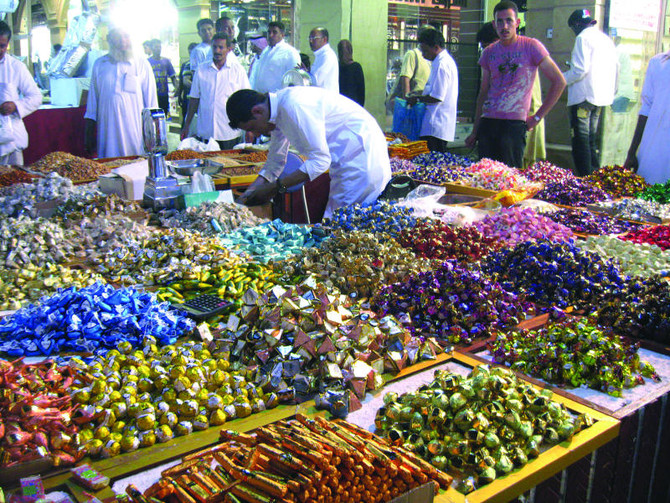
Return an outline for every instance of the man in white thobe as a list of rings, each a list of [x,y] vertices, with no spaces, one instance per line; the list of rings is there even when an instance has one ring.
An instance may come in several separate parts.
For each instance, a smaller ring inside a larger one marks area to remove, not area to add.
[[[420,132],[420,138],[427,141],[427,146],[431,151],[446,152],[447,142],[454,140],[456,123],[458,91],[458,73],[455,61],[445,49],[445,41],[442,33],[432,28],[420,30],[418,38],[419,46],[423,57],[432,62],[430,75],[421,95],[410,96],[407,101],[412,104],[419,101],[427,105]]]
[[[227,110],[231,125],[251,132],[257,136],[262,134],[271,137],[267,162],[256,181],[252,183],[241,197],[240,202],[254,204],[266,202],[276,194],[282,194],[291,186],[314,179],[329,170],[331,180],[329,198],[324,217],[329,217],[336,208],[357,203],[364,204],[375,202],[392,177],[385,136],[374,118],[364,109],[348,98],[317,87],[290,87],[274,93],[262,94],[252,90],[237,91],[228,101]],[[288,175],[282,175],[290,145],[307,159],[299,169]]]
[[[277,91],[282,88],[282,78],[285,73],[290,70],[297,67],[300,63],[300,57],[299,52],[284,40],[285,30],[283,23],[277,21],[273,21],[268,24],[267,40],[268,45],[261,54],[259,59],[254,66],[254,77],[251,83],[251,87],[260,93],[273,92]]]
[[[670,180],[670,143],[667,138],[670,130],[670,93],[667,89],[667,84],[670,78],[670,51],[653,56],[649,63],[641,95],[642,104],[639,111],[637,124],[624,166],[635,171],[646,179],[648,184],[664,183]]]
[[[194,73],[199,66],[199,65],[207,61],[211,61],[212,57],[212,51],[211,49],[212,41],[215,31],[215,26],[213,21],[208,18],[202,18],[197,23],[197,30],[202,42],[197,44],[190,54],[190,63],[191,69]]]
[[[110,49],[108,54],[96,60],[93,67],[85,117],[86,121],[85,142],[86,150],[91,154],[96,151],[96,140],[94,132],[97,123],[97,155],[102,158],[113,157],[143,155],[144,151],[141,113],[144,108],[157,108],[157,96],[155,79],[152,68],[147,59],[133,57],[131,42],[128,33],[116,27],[110,31],[107,37]]]
[[[11,29],[7,23],[0,21],[0,164],[23,165],[23,156],[22,152],[28,145],[28,135],[22,119],[37,109],[42,104],[42,95],[25,65],[7,52],[8,47],[11,37]]]
[[[311,67],[311,72],[316,82],[317,86],[339,93],[339,65],[336,53],[330,46],[328,42],[329,38],[328,31],[325,27],[317,27],[310,31],[309,40],[310,47],[314,53],[315,59]]]
[[[219,144],[222,151],[233,148],[238,142],[241,132],[229,126],[229,121],[226,111],[226,101],[236,90],[249,88],[249,81],[245,71],[237,59],[230,58],[233,43],[232,38],[227,33],[221,32],[214,36],[212,44],[213,61],[200,64],[195,74],[189,97],[189,108],[182,134],[183,140],[186,136],[195,112],[198,111],[197,137],[199,141],[207,142],[210,138],[214,138]]]

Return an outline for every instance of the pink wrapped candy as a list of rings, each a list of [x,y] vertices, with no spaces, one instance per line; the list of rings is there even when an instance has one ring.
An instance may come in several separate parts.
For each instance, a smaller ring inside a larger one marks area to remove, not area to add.
[[[559,224],[529,208],[522,209],[512,208],[507,208],[488,216],[473,225],[486,237],[497,239],[512,247],[522,242],[538,240],[542,238],[557,242],[563,242],[570,241],[574,236],[573,232],[566,226]]]

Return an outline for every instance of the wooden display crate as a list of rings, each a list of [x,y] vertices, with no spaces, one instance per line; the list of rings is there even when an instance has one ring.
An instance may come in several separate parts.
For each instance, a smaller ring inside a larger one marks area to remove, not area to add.
[[[602,400],[589,400],[568,389],[551,386],[555,393],[621,421],[620,435],[588,456],[539,485],[535,491],[535,500],[550,503],[563,501],[606,502],[665,501],[670,493],[670,480],[667,476],[670,466],[670,413],[667,408],[670,392],[670,373],[661,371],[662,382],[654,386],[647,384],[651,391],[640,398],[621,400],[619,406],[613,406],[605,393],[592,391],[603,396]],[[666,357],[670,355],[670,347],[652,341],[640,340],[642,348]],[[524,328],[531,329],[540,327],[547,322],[548,315],[528,321]],[[479,361],[490,363],[490,358],[481,356],[486,347],[481,345],[469,355]],[[524,378],[545,387],[550,385],[523,374]],[[567,481],[567,498],[562,500],[560,487],[566,486]]]
[[[501,502],[510,501],[581,459],[616,437],[619,430],[619,421],[607,415],[560,395],[554,395],[554,399],[562,403],[573,413],[589,413],[595,420],[594,425],[576,434],[571,441],[552,446],[522,468],[518,469],[467,495],[461,494],[453,487],[435,497],[435,502]],[[456,352],[442,359],[442,363],[459,366],[467,372],[482,362],[467,355]],[[389,386],[373,394],[373,400],[367,400],[363,408],[375,408],[380,402]],[[348,418],[354,423],[368,430],[375,428],[373,424],[361,424],[353,413]],[[413,375],[415,379],[423,377],[427,383],[433,378],[425,372]],[[396,387],[402,387],[402,378],[411,376],[409,374],[392,380]],[[433,370],[429,366],[427,371]]]

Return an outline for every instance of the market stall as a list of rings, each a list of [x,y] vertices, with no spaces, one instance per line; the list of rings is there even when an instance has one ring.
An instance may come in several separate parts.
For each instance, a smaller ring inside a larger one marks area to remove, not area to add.
[[[23,479],[38,474],[46,492],[65,488],[76,501],[114,498],[109,487],[81,489],[69,468],[87,463],[133,501],[217,501],[234,496],[251,502],[272,498],[310,502],[317,494],[345,494],[350,501],[387,501],[433,481],[434,501],[510,501],[521,496],[554,502],[562,493],[581,501],[662,498],[667,494],[666,405],[670,383],[670,359],[667,348],[670,256],[667,224],[668,186],[647,187],[640,178],[613,166],[581,180],[553,165],[541,162],[522,172],[488,160],[477,162],[453,154],[419,153],[416,145],[399,145],[392,167],[419,186],[401,200],[340,208],[326,221],[308,226],[262,219],[242,206],[182,193],[183,207],[146,207],[97,191],[95,179],[137,159],[117,160],[110,164],[54,153],[25,169],[5,168],[0,172],[0,250],[3,261],[0,333],[2,423],[0,484],[13,495]],[[170,153],[174,166],[219,167],[211,174],[216,189],[240,188],[251,182],[259,166],[253,152]]]

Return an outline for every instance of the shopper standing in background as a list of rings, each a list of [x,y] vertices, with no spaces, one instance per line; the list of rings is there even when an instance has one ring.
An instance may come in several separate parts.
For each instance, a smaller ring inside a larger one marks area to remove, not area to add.
[[[316,82],[316,86],[321,87],[339,94],[339,68],[337,56],[329,44],[329,37],[328,30],[323,27],[317,27],[311,30],[309,37],[310,48],[314,52],[315,58],[311,68],[311,72]]]
[[[248,39],[250,43],[249,45],[250,51],[252,55],[248,71],[248,76],[250,81],[253,87],[253,82],[257,73],[258,67],[258,63],[261,55],[263,51],[268,45],[267,40],[264,36],[260,35]]]
[[[421,140],[426,140],[428,148],[432,151],[446,152],[447,142],[454,141],[457,110],[458,88],[458,71],[454,60],[445,48],[445,41],[442,33],[432,28],[420,30],[418,37],[419,47],[424,58],[432,62],[430,75],[421,95],[410,95],[407,102],[412,105],[419,101],[426,104],[426,110],[419,135]]]
[[[181,136],[182,140],[187,137],[191,122],[197,110],[198,113],[197,134],[196,138],[202,142],[208,142],[210,138],[214,138],[218,143],[221,150],[232,149],[239,141],[241,131],[230,127],[226,109],[227,100],[237,90],[250,88],[246,72],[237,59],[230,57],[233,44],[232,38],[226,33],[219,32],[214,36],[212,46],[213,60],[202,64],[198,67],[194,75],[190,96],[188,112]]]
[[[196,45],[196,46],[190,54],[190,65],[193,72],[197,69],[199,65],[206,61],[212,61],[212,51],[211,47],[214,34],[214,22],[208,18],[202,18],[197,23],[197,30],[202,42]]]
[[[667,87],[670,77],[670,51],[652,57],[648,66],[641,95],[642,104],[639,112],[637,124],[624,167],[631,169],[644,177],[648,184],[664,183],[670,180],[670,141],[668,141],[668,131],[670,131],[670,94]]]
[[[187,113],[188,103],[188,97],[192,84],[193,72],[190,67],[190,57],[188,61],[183,62],[180,68],[179,79],[179,104],[182,116],[181,125],[183,128]],[[194,42],[188,45],[188,54],[190,54],[197,44]]]
[[[157,95],[158,105],[164,112],[166,120],[169,116],[169,96],[168,77],[172,81],[175,95],[179,95],[179,87],[175,71],[172,64],[168,58],[161,57],[161,42],[157,39],[152,39],[150,43],[152,51],[152,55],[148,60],[153,70],[156,82]]]
[[[3,127],[0,131],[2,139],[0,143],[0,164],[23,165],[23,151],[28,145],[28,135],[22,119],[39,108],[42,103],[42,95],[26,66],[16,58],[7,52],[12,33],[8,24],[0,20],[0,123]]]
[[[349,40],[344,39],[338,43],[339,69],[339,84],[340,94],[346,96],[362,106],[364,106],[365,98],[365,87],[364,74],[361,65],[353,60],[353,47]]]
[[[226,57],[239,61],[238,55],[242,56],[241,52],[238,46],[236,39],[236,26],[234,20],[226,16],[222,16],[222,17],[216,20],[215,27],[215,33],[220,33],[222,32],[228,34],[232,41],[232,48]]]
[[[570,117],[572,144],[572,153],[577,176],[586,176],[600,167],[600,156],[597,138],[598,127],[602,108],[613,103],[616,87],[618,57],[614,43],[608,36],[595,26],[596,22],[585,9],[577,9],[568,18],[568,25],[577,35],[571,57],[570,69],[563,73],[568,87],[568,106]]]
[[[147,59],[134,57],[129,34],[124,29],[112,28],[108,35],[109,53],[96,60],[93,66],[85,116],[85,147],[90,156],[97,151],[98,158],[144,155],[144,150],[141,113],[144,108],[157,108],[156,85],[152,69]],[[94,132],[97,124],[97,144]]]
[[[252,88],[257,91],[263,93],[276,91],[282,88],[282,79],[284,74],[288,71],[297,67],[300,63],[300,59],[299,52],[284,40],[285,32],[285,27],[283,23],[279,21],[272,21],[268,23],[267,40],[268,45],[262,52],[256,65],[257,69],[251,83]]]
[[[565,87],[565,79],[546,49],[538,40],[518,35],[517,30],[520,24],[516,2],[504,0],[494,7],[494,22],[500,40],[484,50],[479,62],[482,69],[482,80],[478,97],[473,132],[466,140],[466,145],[472,148],[478,142],[480,158],[487,157],[517,168],[522,169],[527,131],[535,127],[542,120],[555,104]],[[529,113],[532,90],[538,67],[551,84],[548,94],[534,115]]]

